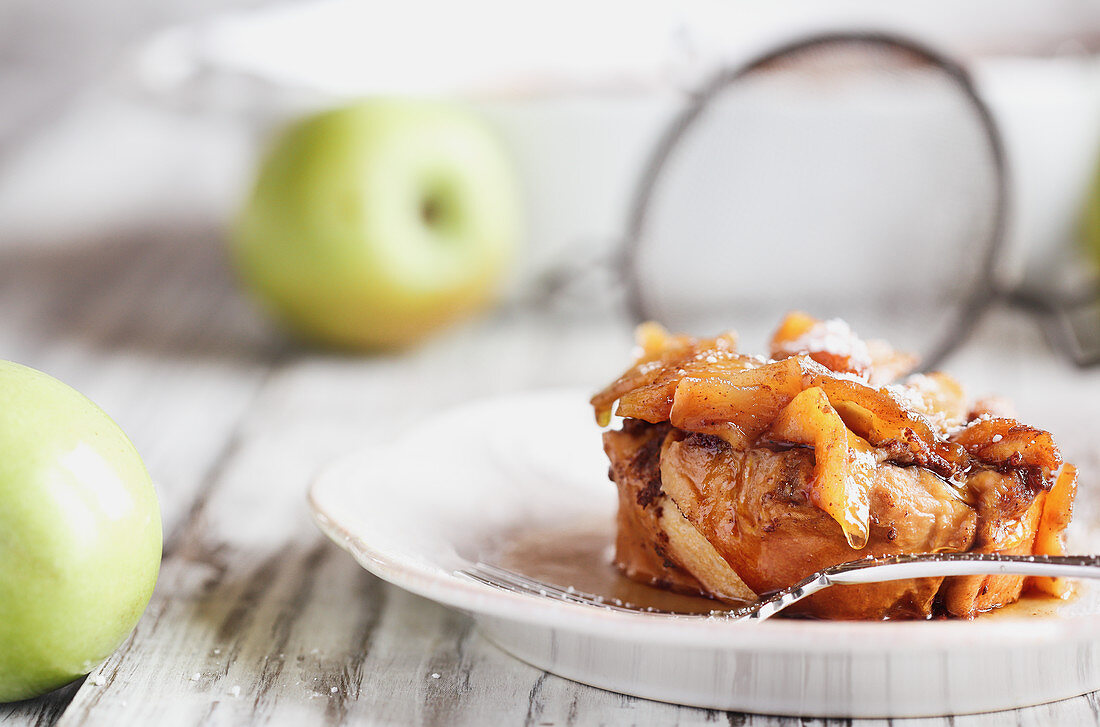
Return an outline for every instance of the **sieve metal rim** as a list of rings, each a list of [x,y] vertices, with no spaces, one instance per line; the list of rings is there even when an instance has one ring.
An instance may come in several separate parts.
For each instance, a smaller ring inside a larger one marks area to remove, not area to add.
[[[658,138],[639,178],[630,204],[625,234],[615,265],[624,284],[629,312],[637,322],[655,319],[657,314],[645,297],[638,262],[646,216],[656,183],[674,149],[714,98],[726,88],[746,76],[789,55],[836,43],[879,45],[903,50],[940,69],[957,88],[973,109],[982,128],[994,169],[995,183],[990,231],[981,260],[981,267],[970,294],[965,297],[943,335],[929,351],[921,351],[922,370],[933,368],[961,343],[997,296],[994,263],[1005,247],[1009,201],[1008,172],[1002,135],[989,107],[978,92],[972,78],[965,68],[949,56],[919,41],[895,33],[875,31],[829,31],[806,36],[783,43],[736,66],[721,69],[704,82]]]

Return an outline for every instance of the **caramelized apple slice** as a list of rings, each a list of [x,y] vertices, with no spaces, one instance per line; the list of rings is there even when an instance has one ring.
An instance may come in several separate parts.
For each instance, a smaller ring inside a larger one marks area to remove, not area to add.
[[[798,356],[719,377],[699,377],[691,376],[682,378],[676,388],[669,419],[673,426],[683,430],[719,436],[735,447],[746,447],[770,426],[775,417],[805,388],[805,382],[814,376],[828,374],[824,367],[803,356]]]
[[[641,324],[634,333],[640,350],[635,364],[611,384],[591,398],[599,426],[606,426],[610,421],[612,407],[617,400],[627,398],[629,412],[622,415],[654,422],[666,420],[676,385],[685,372],[685,367],[697,369],[709,364],[712,357],[717,363],[752,359],[736,355],[737,336],[731,332],[709,339],[697,339],[684,335],[672,335],[656,323]],[[737,371],[745,366],[735,365]]]
[[[970,454],[983,463],[995,466],[1016,468],[1022,465],[1041,469],[1048,488],[1050,475],[1062,465],[1061,454],[1050,433],[1020,423],[1013,419],[1003,418],[983,418],[973,421],[952,437],[952,441],[964,447]]]
[[[718,436],[737,448],[749,446],[771,423],[796,395],[808,387],[819,387],[850,430],[874,445],[890,448],[894,458],[903,462],[921,464],[947,477],[964,468],[969,458],[960,446],[939,439],[933,424],[920,414],[910,410],[887,389],[876,389],[851,377],[839,376],[807,356],[792,357],[737,372],[701,376],[684,373],[675,386],[667,416],[675,428]],[[647,399],[656,388],[647,388],[627,395],[620,404],[620,414],[650,421],[663,421],[664,409],[657,400]],[[656,396],[662,403],[669,392],[662,388]]]
[[[850,432],[822,389],[813,386],[799,393],[776,418],[769,431],[769,437],[777,441],[812,446],[815,453],[814,475],[810,491],[811,501],[835,520],[841,527],[849,545],[858,550],[866,546],[869,536],[869,519],[870,505],[869,486],[874,477],[876,462],[868,444]]]
[[[1065,555],[1065,529],[1070,523],[1077,486],[1077,470],[1072,464],[1065,464],[1052,489],[1047,494],[1035,540],[1033,552],[1037,555]],[[1033,577],[1029,582],[1029,586],[1038,591],[1060,598],[1066,598],[1072,591],[1072,583],[1066,578]]]
[[[592,397],[589,401],[595,410],[597,422],[601,427],[606,427],[610,422],[613,405],[621,396],[651,384],[666,371],[666,367],[662,361],[648,361],[635,365],[607,387]]]
[[[711,349],[699,352],[689,358],[669,367],[651,383],[623,394],[619,401],[618,412],[620,416],[640,419],[654,423],[670,420],[676,392],[684,381],[705,382],[721,382],[730,380],[742,372],[760,366],[760,361],[731,352]]]
[[[813,384],[822,388],[831,403],[851,430],[875,446],[890,450],[892,460],[902,463],[920,464],[947,478],[966,467],[967,461],[966,453],[958,446],[939,439],[932,424],[920,414],[910,410],[886,389],[876,389],[856,381],[834,377],[825,377],[814,380]]]

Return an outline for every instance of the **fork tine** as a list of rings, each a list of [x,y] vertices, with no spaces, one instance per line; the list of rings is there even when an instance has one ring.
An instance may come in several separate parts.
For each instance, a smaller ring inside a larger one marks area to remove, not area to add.
[[[514,585],[528,591],[536,592],[540,595],[552,595],[563,599],[576,598],[584,600],[589,600],[595,603],[601,603],[605,600],[601,597],[572,589],[562,589],[554,585],[533,579],[518,572],[509,570],[501,567],[479,562],[474,566],[481,571],[491,575],[500,580]]]
[[[459,572],[484,584],[512,592],[552,598],[568,602],[634,613],[641,610],[606,601],[601,597],[575,590],[569,591],[527,577],[512,571],[480,562]]]
[[[534,580],[515,572],[480,562],[462,572],[486,584],[541,596],[573,601],[598,603],[598,597],[575,591],[570,592],[549,584]]]
[[[552,598],[568,602],[622,612],[661,615],[698,616],[704,617],[707,615],[682,613],[651,608],[644,608],[616,599],[610,599],[575,589],[564,589],[498,566],[479,562],[470,567],[456,571],[483,584],[514,592]]]

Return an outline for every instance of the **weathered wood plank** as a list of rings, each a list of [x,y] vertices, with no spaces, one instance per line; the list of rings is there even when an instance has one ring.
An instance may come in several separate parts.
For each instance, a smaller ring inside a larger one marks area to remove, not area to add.
[[[272,362],[280,357],[281,343],[271,336],[228,279],[217,234],[208,228],[166,234],[155,230],[127,233],[74,249],[0,248],[0,356],[44,370],[77,388],[107,411],[124,429],[140,451],[158,488],[166,530],[170,533],[187,510],[207,467],[224,447],[229,433],[246,411]]]
[[[78,681],[41,698],[6,705],[0,704],[0,725],[20,727],[49,727],[55,724],[68,706],[83,680]]]

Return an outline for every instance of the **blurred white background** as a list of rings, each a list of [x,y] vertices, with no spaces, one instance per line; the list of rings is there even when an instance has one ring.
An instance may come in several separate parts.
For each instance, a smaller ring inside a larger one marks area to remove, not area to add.
[[[273,129],[300,112],[367,94],[435,95],[469,102],[484,112],[504,135],[521,168],[528,208],[528,239],[513,289],[520,293],[537,276],[569,259],[597,258],[620,243],[637,178],[660,133],[704,78],[784,39],[829,29],[892,30],[946,51],[971,71],[1005,136],[1011,175],[1010,255],[1005,273],[1014,280],[1042,267],[1071,241],[1100,143],[1100,4],[1074,1],[951,2],[727,3],[564,2],[541,6],[482,0],[457,5],[420,0],[400,4],[321,0],[302,2],[174,2],[152,6],[121,0],[95,6],[11,0],[0,7],[0,27],[5,49],[0,87],[7,101],[0,109],[0,233],[5,244],[70,243],[117,228],[178,222],[220,224],[232,216],[246,189],[257,154]]]

